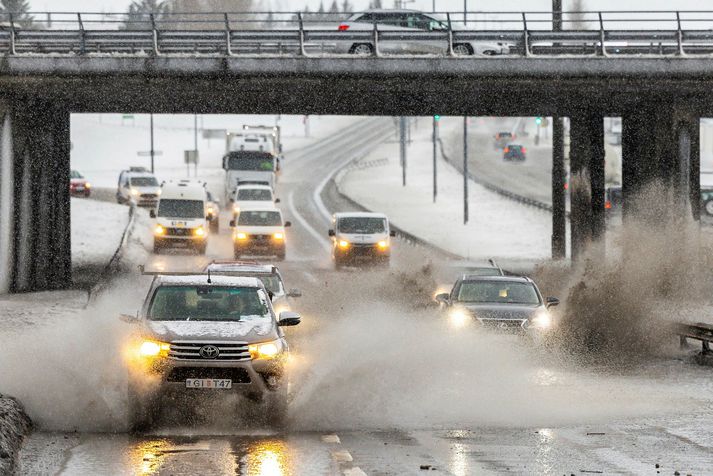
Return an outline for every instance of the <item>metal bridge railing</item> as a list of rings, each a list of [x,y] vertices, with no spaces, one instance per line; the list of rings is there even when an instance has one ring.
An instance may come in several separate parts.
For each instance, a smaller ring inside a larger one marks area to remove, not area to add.
[[[341,28],[349,15],[283,12],[171,13],[156,14],[35,12],[28,15],[0,13],[0,55],[202,55],[225,56],[256,55],[327,56],[350,53],[355,45],[367,45],[366,51],[373,56],[425,54],[439,56],[456,56],[469,54],[521,56],[598,56],[647,55],[660,56],[713,55],[713,11],[598,11],[566,13],[560,19],[549,12],[519,12],[439,13],[435,24],[392,25],[380,23],[366,24],[360,23]],[[562,31],[553,31],[553,20],[561,21]],[[481,45],[498,45],[489,49]]]

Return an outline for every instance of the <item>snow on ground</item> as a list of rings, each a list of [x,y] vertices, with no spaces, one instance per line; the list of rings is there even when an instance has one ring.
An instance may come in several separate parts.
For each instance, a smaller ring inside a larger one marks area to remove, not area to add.
[[[438,200],[434,205],[432,198],[432,151],[430,121],[420,121],[420,127],[414,132],[414,139],[408,150],[407,185],[403,187],[398,142],[384,143],[371,154],[337,177],[338,186],[341,192],[368,209],[386,213],[397,227],[453,253],[469,259],[481,259],[493,257],[533,261],[550,257],[551,214],[507,199],[471,181],[469,186],[470,219],[467,225],[463,225],[463,176],[442,159],[438,159]],[[444,140],[462,124],[460,119],[442,118],[441,133]]]
[[[72,141],[71,166],[82,173],[94,186],[115,188],[120,171],[132,166],[150,167],[150,158],[136,155],[150,149],[149,115],[136,115],[131,119],[119,114],[73,114],[71,121],[71,137]],[[288,152],[305,146],[315,139],[323,138],[359,119],[347,116],[309,116],[309,138],[306,134],[303,116],[286,116],[206,115],[198,117],[198,146],[200,158],[198,169],[199,177],[206,179],[206,168],[210,176],[222,173],[221,159],[225,152],[225,139],[203,139],[201,129],[241,130],[243,124],[272,126],[276,124],[280,125],[284,150]],[[154,115],[155,135],[154,148],[162,154],[155,158],[155,171],[159,180],[186,178],[187,171],[184,161],[184,150],[194,150],[194,117],[190,115]]]
[[[71,204],[72,253],[73,267],[78,268],[89,266],[99,266],[107,264],[119,246],[122,235],[129,219],[129,208],[125,206],[88,199],[73,198]]]

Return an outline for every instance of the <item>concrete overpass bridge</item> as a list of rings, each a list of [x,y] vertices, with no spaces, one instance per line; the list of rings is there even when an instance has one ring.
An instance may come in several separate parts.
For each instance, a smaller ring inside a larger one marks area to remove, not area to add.
[[[647,183],[659,179],[677,193],[669,205],[672,214],[697,213],[699,200],[698,118],[713,115],[713,32],[708,36],[697,29],[655,30],[631,33],[631,42],[614,55],[609,48],[610,37],[621,43],[623,32],[610,30],[572,32],[511,30],[484,32],[475,30],[426,32],[414,41],[446,40],[444,54],[422,55],[356,55],[310,54],[303,46],[323,36],[334,37],[334,31],[309,29],[302,24],[288,32],[298,45],[292,52],[236,54],[231,45],[237,40],[228,15],[228,26],[222,29],[224,50],[205,51],[206,38],[218,38],[213,31],[173,31],[162,39],[184,35],[188,50],[167,53],[154,18],[151,29],[128,32],[151,40],[154,51],[87,51],[88,29],[0,31],[0,50],[6,49],[0,63],[0,290],[20,291],[61,288],[71,281],[70,210],[69,200],[70,114],[111,112],[285,114],[532,116],[570,117],[571,125],[572,250],[577,257],[587,242],[604,234],[604,116],[623,117],[623,180],[625,216],[631,208],[631,197]],[[469,34],[481,41],[506,38],[512,42],[511,53],[494,56],[455,56],[450,45]],[[367,33],[376,43],[409,39],[405,33],[396,38],[375,28]],[[267,43],[274,44],[273,30],[241,32]],[[552,191],[560,197],[564,180],[561,169],[556,170]],[[554,200],[556,217],[564,217],[564,200]],[[659,40],[659,48],[642,53],[643,43]],[[125,32],[95,31],[95,37],[129,34]],[[564,220],[556,220],[555,236],[562,236]],[[17,45],[34,45],[35,50],[20,49]]]

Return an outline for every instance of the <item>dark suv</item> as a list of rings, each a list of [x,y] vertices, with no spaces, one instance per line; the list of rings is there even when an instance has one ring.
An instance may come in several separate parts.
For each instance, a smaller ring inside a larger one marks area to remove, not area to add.
[[[546,331],[552,326],[552,318],[548,309],[559,304],[559,300],[551,297],[543,298],[535,283],[530,278],[507,276],[479,276],[467,275],[457,280],[450,293],[437,294],[436,300],[445,310],[451,323],[457,328],[472,324],[476,324],[481,327],[509,331],[525,331],[529,330]]]

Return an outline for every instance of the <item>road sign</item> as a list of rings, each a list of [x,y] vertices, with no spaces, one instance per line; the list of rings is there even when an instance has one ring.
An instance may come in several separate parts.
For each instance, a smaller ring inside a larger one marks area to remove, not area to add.
[[[227,134],[227,130],[223,129],[202,129],[202,135],[203,139],[225,139]]]
[[[148,157],[152,156],[151,151],[140,151],[136,153],[138,154],[137,155],[141,157]],[[164,152],[160,151],[153,151],[153,155],[156,156],[162,156]]]
[[[184,151],[184,158],[185,164],[189,165],[190,164],[195,164],[197,165],[199,161],[199,156],[198,151],[194,150],[188,150]]]

